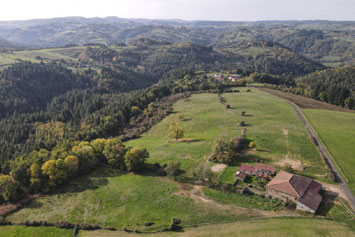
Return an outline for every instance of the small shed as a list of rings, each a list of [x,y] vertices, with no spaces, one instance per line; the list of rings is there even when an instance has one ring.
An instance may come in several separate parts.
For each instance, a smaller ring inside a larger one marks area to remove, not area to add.
[[[239,180],[243,182],[244,182],[245,178],[246,180],[247,174],[241,171],[237,171],[235,175],[238,181]]]

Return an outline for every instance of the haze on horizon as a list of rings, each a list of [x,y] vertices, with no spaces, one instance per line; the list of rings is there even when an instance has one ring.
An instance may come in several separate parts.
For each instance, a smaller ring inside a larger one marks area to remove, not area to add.
[[[37,0],[6,0],[2,2],[0,10],[0,20],[20,20],[74,16],[91,17],[100,17],[115,16],[123,18],[173,19],[192,20],[242,21],[275,20],[355,20],[355,0],[243,0],[140,0],[63,0],[59,1]]]

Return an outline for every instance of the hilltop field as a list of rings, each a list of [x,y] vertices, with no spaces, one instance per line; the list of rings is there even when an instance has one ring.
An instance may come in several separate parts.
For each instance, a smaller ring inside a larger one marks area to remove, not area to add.
[[[125,143],[129,146],[146,147],[150,153],[149,163],[165,164],[171,161],[181,161],[182,173],[174,180],[148,173],[143,175],[126,174],[110,168],[103,167],[83,177],[79,178],[52,194],[39,198],[24,208],[8,216],[6,220],[15,223],[23,223],[28,220],[54,222],[63,220],[73,223],[84,223],[116,228],[120,230],[126,229],[152,232],[169,226],[172,218],[181,219],[183,228],[194,226],[285,216],[299,217],[298,224],[305,234],[312,233],[319,236],[326,232],[346,233],[350,231],[347,226],[328,220],[311,219],[314,223],[327,222],[327,225],[319,225],[316,229],[312,229],[308,221],[302,219],[302,214],[286,208],[282,209],[277,202],[259,197],[219,191],[190,183],[194,169],[198,164],[205,163],[210,167],[217,166],[207,160],[212,151],[214,139],[223,134],[231,138],[239,135],[241,130],[239,124],[241,120],[246,122],[247,138],[256,143],[256,148],[248,150],[233,164],[217,171],[221,182],[227,184],[234,183],[234,173],[238,170],[241,163],[253,163],[262,162],[282,166],[288,163],[301,173],[325,182],[331,182],[327,177],[328,170],[315,147],[308,138],[306,130],[292,108],[283,100],[255,89],[247,93],[247,88],[239,88],[239,93],[226,93],[222,95],[230,105],[229,110],[217,100],[217,94],[194,94],[189,98],[183,99],[174,104],[174,112],[168,116],[139,138]],[[319,214],[338,221],[346,221],[352,218],[341,204],[336,199],[332,205],[324,209]],[[288,234],[291,221],[287,219],[274,219],[264,221],[275,227],[275,222],[280,223],[280,228],[271,228],[269,233]],[[169,137],[169,125],[177,122],[185,129],[185,137],[178,141]],[[250,231],[257,233],[261,230],[255,222],[233,225],[233,230],[240,225],[244,227],[238,230],[241,234]],[[187,235],[200,233],[204,235],[212,229],[219,230],[223,226],[207,226],[185,230]],[[121,232],[96,232],[106,236],[114,235]],[[92,236],[95,232],[82,232],[81,236]],[[246,116],[241,116],[241,111],[246,111]],[[153,226],[145,226],[149,222],[153,222]],[[19,233],[26,230],[18,229]]]

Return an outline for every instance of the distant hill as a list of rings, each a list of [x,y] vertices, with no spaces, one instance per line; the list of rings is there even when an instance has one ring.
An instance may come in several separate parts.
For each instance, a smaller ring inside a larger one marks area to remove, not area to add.
[[[0,38],[0,52],[5,52],[13,50],[23,50],[26,48],[16,43],[11,42]]]
[[[280,43],[301,55],[331,66],[348,65],[355,64],[354,58],[355,40],[355,22],[311,21],[271,21],[249,22],[226,22],[204,21],[163,20],[137,19],[126,19],[114,17],[98,18],[68,17],[64,18],[44,19],[24,21],[0,22],[0,38],[31,48],[58,47],[70,44],[83,45],[89,43],[99,43],[110,45],[129,42],[142,37],[150,38],[155,40],[182,43],[186,42],[207,45],[219,45],[227,43],[239,43],[246,40],[259,41],[270,41]]]

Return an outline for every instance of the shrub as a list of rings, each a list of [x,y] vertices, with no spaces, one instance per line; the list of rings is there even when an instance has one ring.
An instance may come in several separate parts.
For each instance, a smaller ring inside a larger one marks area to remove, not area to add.
[[[165,171],[167,176],[170,177],[174,177],[178,175],[181,165],[181,162],[179,161],[173,161],[169,163],[168,163],[164,170]]]
[[[249,144],[249,148],[254,148],[255,146],[255,142],[250,142]]]
[[[239,125],[242,127],[246,126],[246,125],[245,121],[241,121]]]
[[[287,164],[284,168],[286,172],[293,173],[294,173],[295,170],[294,170],[290,164]]]
[[[244,112],[243,110],[241,113],[242,116],[245,116],[246,114],[245,110]]]

